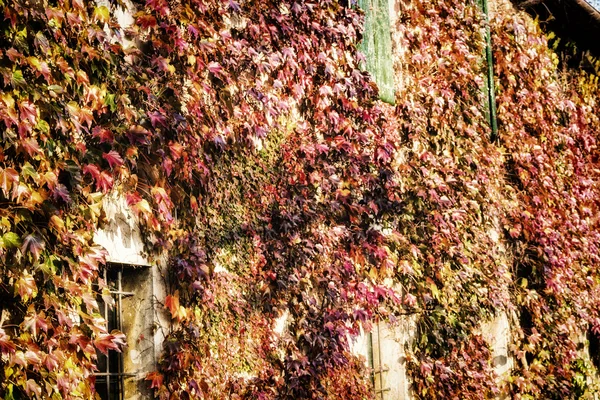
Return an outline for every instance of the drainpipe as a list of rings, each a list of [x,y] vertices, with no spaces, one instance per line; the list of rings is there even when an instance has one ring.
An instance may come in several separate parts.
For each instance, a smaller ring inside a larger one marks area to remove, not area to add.
[[[487,72],[487,88],[489,116],[489,120],[492,131],[490,139],[493,142],[498,139],[498,132],[497,119],[496,104],[495,91],[494,78],[493,59],[490,28],[489,21],[489,17],[488,0],[480,0],[485,15],[486,29],[486,50]]]

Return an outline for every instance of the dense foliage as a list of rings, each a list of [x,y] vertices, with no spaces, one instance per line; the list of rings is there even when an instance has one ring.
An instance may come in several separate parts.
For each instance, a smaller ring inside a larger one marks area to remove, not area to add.
[[[598,191],[598,85],[596,71],[565,69],[532,19],[501,2],[492,22],[500,131],[498,143],[491,142],[484,93],[484,17],[477,2],[446,0],[402,2],[396,29],[398,90],[395,108],[377,102],[377,87],[359,66],[362,12],[335,1],[181,1],[151,0],[128,7],[135,17],[132,25],[120,27],[115,14],[124,4],[58,0],[0,1],[4,16],[0,54],[0,108],[2,143],[0,150],[0,395],[9,398],[92,398],[95,353],[121,349],[127,339],[119,332],[107,332],[98,310],[97,295],[109,295],[97,272],[105,262],[105,251],[93,243],[93,233],[103,224],[102,197],[116,190],[139,219],[150,257],[165,261],[169,292],[164,305],[173,321],[158,370],[147,377],[159,398],[324,398],[359,399],[372,397],[367,369],[350,350],[350,340],[378,319],[402,322],[408,313],[417,319],[417,335],[408,357],[415,396],[422,398],[488,398],[502,391],[516,398],[580,398],[593,393],[595,368],[579,347],[582,334],[600,335]],[[512,318],[514,371],[504,384],[495,378],[489,346],[481,335],[481,323],[503,311]],[[275,320],[286,323],[284,331],[275,330]]]
[[[598,277],[598,177],[598,65],[595,58],[566,45],[559,54],[552,52],[546,36],[528,15],[516,11],[510,3],[497,1],[491,22],[499,130],[498,143],[489,143],[489,129],[481,113],[485,111],[478,88],[483,88],[483,40],[482,19],[459,2],[441,1],[405,7],[399,30],[407,52],[402,62],[405,79],[397,112],[412,133],[412,141],[424,147],[416,164],[420,168],[419,181],[430,184],[421,191],[429,194],[424,211],[432,233],[418,237],[428,250],[453,245],[452,250],[418,262],[422,266],[436,266],[423,280],[436,283],[435,292],[425,297],[435,299],[435,310],[422,316],[414,350],[412,375],[416,395],[425,398],[487,398],[501,392],[512,398],[538,399],[592,398],[597,389],[596,370],[586,350],[588,339],[598,342]],[[513,361],[511,374],[494,380],[487,345],[482,342],[478,325],[491,313],[507,313],[513,328],[509,353]],[[432,195],[431,188],[445,193],[444,203]],[[447,261],[453,253],[462,258]]]
[[[508,288],[511,284],[510,259],[503,239],[505,234],[502,224],[507,207],[504,189],[504,157],[499,147],[490,141],[491,132],[486,114],[484,18],[478,4],[456,0],[407,5],[401,12],[404,18],[397,28],[400,36],[399,47],[407,49],[398,74],[403,79],[395,116],[401,125],[400,131],[403,136],[402,163],[398,168],[404,207],[395,228],[405,237],[413,251],[402,256],[412,267],[409,274],[399,277],[406,290],[414,296],[418,314],[418,323],[414,354],[410,358],[415,395],[421,398],[456,398],[469,399],[488,398],[497,393],[490,352],[479,330],[480,324],[496,312],[501,313],[510,302]]]
[[[519,206],[508,209],[506,222],[513,247],[514,304],[519,314],[519,325],[514,338],[515,363],[513,390],[527,398],[592,398],[598,389],[597,371],[581,349],[588,340],[595,342],[600,332],[599,259],[600,242],[599,209],[600,152],[597,144],[600,127],[598,100],[598,60],[590,54],[581,54],[569,46],[557,55],[549,51],[547,38],[527,16],[508,11],[500,14],[493,27],[496,40],[495,56],[499,89],[498,106],[502,144],[510,156],[507,160],[507,173]],[[567,68],[573,58],[581,59],[576,68]]]

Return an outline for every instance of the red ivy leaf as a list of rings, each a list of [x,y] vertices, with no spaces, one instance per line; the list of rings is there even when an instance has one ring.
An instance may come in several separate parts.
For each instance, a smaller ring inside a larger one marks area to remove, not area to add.
[[[37,286],[34,279],[32,275],[25,271],[22,277],[18,279],[15,284],[15,288],[18,292],[23,301],[27,301],[28,299],[33,298],[37,295]]]
[[[170,295],[166,296],[165,303],[165,308],[166,308],[170,311],[171,315],[175,315],[179,307],[179,305],[178,290],[174,295]]]
[[[6,54],[11,62],[15,62],[17,60],[21,59],[23,56],[20,52],[15,49],[16,48],[11,47],[10,49],[6,50],[5,54]]]
[[[155,17],[151,15],[140,13],[142,14],[138,14],[137,23],[139,25],[143,28],[145,29],[153,27],[157,25],[157,21]]]
[[[106,171],[102,171],[98,177],[96,181],[97,188],[99,188],[103,193],[107,193],[112,187],[114,182],[112,176]]]
[[[38,69],[39,71],[44,77],[47,82],[50,82],[51,75],[51,71],[47,62],[41,62],[39,67]]]
[[[108,355],[108,350],[113,350],[121,352],[120,344],[124,344],[124,335],[122,334],[116,334],[122,336],[123,338],[118,338],[112,333],[110,334],[99,334],[97,338],[94,341],[94,345],[102,354]]]
[[[0,328],[0,353],[3,354],[11,354],[15,352],[16,346],[2,328]]]
[[[100,175],[100,173],[99,169],[96,165],[92,164],[87,164],[89,165],[84,166],[83,170],[84,174],[90,174],[96,181]]]
[[[150,387],[154,389],[157,389],[161,387],[163,383],[163,375],[158,372],[154,371],[154,372],[149,373],[146,378],[146,380],[151,381],[151,385]]]
[[[92,135],[100,140],[101,143],[111,143],[115,140],[114,139],[112,132],[104,127],[103,127],[98,126],[94,127],[92,131]]]
[[[129,140],[132,145],[142,144],[146,144],[147,140],[151,133],[141,125],[135,125],[128,130],[127,136]]]
[[[131,193],[131,192],[126,194],[126,200],[129,207],[130,205],[130,207],[138,203],[143,200],[142,199],[141,196],[137,193],[135,192]]]
[[[166,118],[161,113],[157,112],[151,112],[147,114],[153,127],[155,128],[159,125],[165,127],[167,126],[166,122]]]
[[[170,150],[173,158],[177,159],[182,156],[183,150],[183,146],[179,143],[175,142],[170,144],[169,147]]]
[[[27,153],[30,157],[32,157],[36,154],[41,153],[42,151],[36,139],[34,138],[30,138],[22,141],[21,142],[23,148]]]
[[[116,151],[112,150],[107,153],[103,153],[103,158],[108,162],[111,168],[114,168],[115,166],[119,166],[123,165],[124,162],[120,155],[116,152]]]
[[[70,203],[71,202],[71,198],[69,193],[66,187],[62,184],[57,184],[53,190],[52,191],[53,198],[56,200],[61,199],[66,203]]]
[[[210,62],[207,67],[210,72],[216,75],[220,73],[222,70],[222,68],[219,63],[215,62]]]
[[[58,361],[59,361],[58,357],[54,354],[47,354],[44,360],[44,364],[49,371],[53,371],[57,369],[59,365]]]
[[[40,398],[42,394],[42,389],[33,379],[29,379],[26,383],[26,387],[25,390],[27,395],[32,399],[35,394],[35,398]]]
[[[38,113],[37,109],[35,105],[29,101],[23,101],[19,106],[22,118],[27,120],[32,124],[30,125],[35,125],[37,120]]]
[[[15,169],[11,168],[7,168],[3,170],[0,168],[0,189],[2,189],[4,196],[7,197],[9,192],[13,185],[13,183],[19,182],[19,174]]]
[[[36,311],[32,303],[28,310],[29,315],[24,320],[23,326],[27,330],[31,331],[34,338],[35,338],[40,330],[47,332],[48,330],[48,323],[46,319],[45,314],[42,312],[38,314],[34,312]]]

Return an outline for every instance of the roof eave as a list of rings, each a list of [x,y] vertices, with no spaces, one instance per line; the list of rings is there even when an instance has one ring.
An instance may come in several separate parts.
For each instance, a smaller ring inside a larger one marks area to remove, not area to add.
[[[569,0],[572,2],[583,9],[583,10],[589,14],[589,15],[596,23],[600,24],[600,10],[597,9],[585,0]]]

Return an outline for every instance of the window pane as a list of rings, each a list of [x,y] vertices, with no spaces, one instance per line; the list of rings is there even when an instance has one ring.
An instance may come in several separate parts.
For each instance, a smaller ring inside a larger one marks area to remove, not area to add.
[[[109,377],[105,376],[97,376],[95,386],[96,392],[102,400],[122,400],[123,384],[123,377],[116,375],[110,375]]]
[[[98,373],[106,373],[108,364],[107,363],[107,356],[101,353],[97,353],[97,363]]]
[[[106,378],[102,376],[97,376],[96,378],[96,382],[95,386],[97,394],[98,394],[101,399],[108,399],[108,390],[106,380]]]
[[[97,393],[102,400],[121,400],[123,397],[123,370],[122,353],[110,349],[107,356],[99,352],[97,354],[97,365],[98,369],[95,386]],[[106,304],[99,294],[97,301],[98,301],[100,312],[106,320],[106,326],[108,333],[115,329],[120,330],[121,326],[120,315],[121,307],[120,296],[118,293],[121,286],[119,281],[121,277],[121,268],[117,266],[108,269],[105,273],[106,284],[111,292],[118,292],[111,295],[116,303],[112,307]]]

